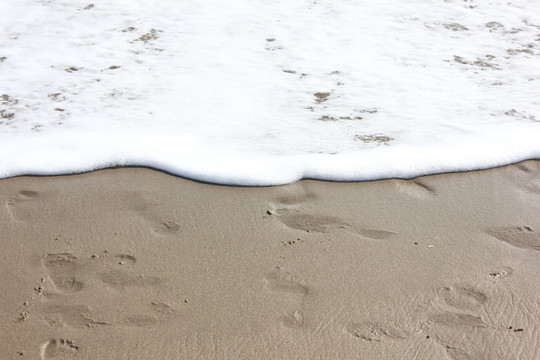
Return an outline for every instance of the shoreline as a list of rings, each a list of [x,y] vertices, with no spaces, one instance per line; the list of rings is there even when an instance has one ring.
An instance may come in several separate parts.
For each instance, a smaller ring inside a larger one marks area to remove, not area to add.
[[[523,163],[534,162],[540,161],[540,158],[526,158],[528,159],[508,163],[504,163],[492,166],[462,170],[455,170],[421,174],[416,176],[406,177],[381,177],[365,180],[340,180],[324,179],[313,177],[309,177],[301,178],[292,182],[280,184],[258,185],[229,184],[224,182],[216,182],[201,180],[195,177],[183,176],[167,170],[157,167],[142,165],[118,165],[77,172],[52,174],[37,174],[31,173],[16,175],[0,178],[0,181],[9,179],[20,178],[44,178],[65,177],[85,175],[102,171],[124,169],[136,169],[153,171],[177,178],[193,182],[217,186],[226,186],[246,188],[263,188],[285,186],[304,181],[317,181],[335,183],[366,183],[393,180],[413,180],[418,178],[436,176],[487,171],[499,169],[511,166],[516,166]]]
[[[253,187],[219,185],[193,181],[148,168],[115,168],[74,175],[14,177],[0,180],[0,206],[2,285],[0,352],[8,359],[31,359],[218,358],[398,358],[441,359],[493,358],[508,359],[540,357],[540,347],[535,343],[540,334],[539,272],[540,240],[540,160],[531,160],[493,169],[423,176],[408,180],[397,179],[350,182],[303,180],[283,186]]]

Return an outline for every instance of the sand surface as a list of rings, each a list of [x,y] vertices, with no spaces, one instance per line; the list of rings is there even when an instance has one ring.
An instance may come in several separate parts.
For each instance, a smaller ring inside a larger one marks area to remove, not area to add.
[[[194,182],[147,169],[110,169],[81,175],[50,177],[23,177],[0,180],[0,248],[0,354],[2,359],[503,359],[540,359],[540,161],[530,161],[486,171],[429,176],[410,180],[391,180],[362,183],[333,183],[307,180],[281,187],[257,188],[226,187]]]

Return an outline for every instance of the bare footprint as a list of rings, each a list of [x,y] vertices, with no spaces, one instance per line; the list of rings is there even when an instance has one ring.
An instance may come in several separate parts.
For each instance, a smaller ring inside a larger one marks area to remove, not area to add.
[[[97,320],[92,314],[91,310],[88,306],[82,305],[50,305],[44,308],[45,315],[44,320],[48,325],[64,327],[64,326],[79,327],[94,327],[102,325],[111,325],[109,322]]]
[[[451,327],[472,327],[470,328],[479,327],[485,327],[486,325],[481,317],[473,315],[462,313],[445,312],[445,313],[438,314],[430,317],[429,321],[435,325],[439,325]]]
[[[477,309],[487,302],[487,296],[483,293],[473,288],[466,286],[455,286],[453,287],[446,287],[441,290],[441,295],[444,301],[447,305],[458,309],[469,310],[473,310]]]
[[[351,335],[357,338],[368,341],[375,341],[379,342],[388,339],[404,339],[412,335],[411,331],[407,331],[396,326],[391,324],[369,323],[352,323],[348,326],[347,330]]]
[[[75,274],[79,265],[76,257],[69,253],[60,253],[58,254],[48,254],[43,260],[43,266],[47,269],[50,278],[56,290],[63,292],[75,292],[81,290],[84,286],[83,282],[76,279]]]
[[[277,271],[268,274],[266,277],[268,287],[276,292],[276,294],[283,293],[278,298],[280,307],[283,311],[281,319],[281,323],[286,327],[299,329],[305,326],[305,318],[301,309],[304,299],[309,293],[309,288],[298,281],[291,275],[285,272]]]
[[[310,232],[325,233],[333,229],[344,229],[351,227],[347,224],[334,217],[328,216],[323,216],[311,214],[303,214],[296,212],[289,212],[280,216],[280,219],[283,224],[292,229]]]
[[[299,294],[303,296],[307,295],[310,292],[307,286],[303,285],[299,282],[290,274],[286,272],[280,271],[270,272],[266,277],[270,288],[276,290]]]
[[[488,231],[488,234],[515,247],[521,248],[523,249],[540,251],[540,234],[536,233],[530,226],[520,226],[522,227],[505,228]]]
[[[14,219],[23,219],[29,215],[26,210],[28,210],[26,204],[39,197],[39,193],[34,191],[28,190],[21,190],[14,196],[6,202],[6,207],[10,216]]]
[[[22,200],[30,200],[36,198],[39,194],[39,193],[34,191],[28,190],[21,190],[18,195],[17,198],[17,199]]]
[[[156,234],[161,235],[173,235],[179,232],[181,228],[180,229],[180,224],[175,221],[167,219],[161,219],[155,218],[150,220],[150,224],[152,229]]]
[[[41,346],[41,360],[66,360],[75,359],[79,348],[73,341],[61,339],[51,339]]]

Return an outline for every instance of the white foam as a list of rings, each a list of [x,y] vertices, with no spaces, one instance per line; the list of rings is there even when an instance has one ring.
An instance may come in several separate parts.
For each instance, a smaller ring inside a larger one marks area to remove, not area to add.
[[[317,1],[161,1],[155,4],[141,1],[95,1],[92,8],[87,2],[62,0],[50,1],[23,0],[0,3],[0,11],[5,19],[0,26],[0,94],[5,94],[0,101],[0,178],[26,174],[67,174],[118,165],[149,166],[203,181],[228,184],[255,185],[283,184],[306,177],[342,181],[355,181],[486,168],[540,157],[540,61],[540,3],[530,0],[496,4],[472,1]]]

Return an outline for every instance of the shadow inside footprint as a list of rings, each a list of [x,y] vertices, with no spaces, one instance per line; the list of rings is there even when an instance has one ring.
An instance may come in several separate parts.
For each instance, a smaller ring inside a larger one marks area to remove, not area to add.
[[[521,248],[523,249],[540,251],[540,234],[536,233],[531,227],[527,226],[520,226],[522,227],[505,228],[489,231],[488,230],[488,234],[515,247]]]
[[[81,290],[84,286],[83,282],[79,281],[75,278],[75,273],[79,265],[75,256],[69,253],[60,253],[58,254],[48,254],[43,261],[44,266],[47,270],[50,278],[54,286],[58,291],[69,292],[73,292]]]

